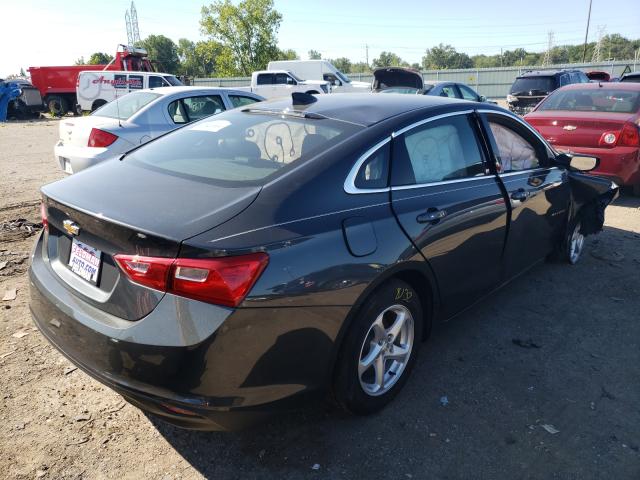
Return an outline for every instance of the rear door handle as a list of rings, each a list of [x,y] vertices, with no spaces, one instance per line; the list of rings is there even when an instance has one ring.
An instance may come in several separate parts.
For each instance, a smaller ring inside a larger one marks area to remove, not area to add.
[[[510,195],[511,199],[520,201],[524,201],[528,199],[529,197],[529,192],[521,188],[515,191]]]
[[[418,215],[416,219],[418,223],[434,223],[445,217],[447,214],[446,210],[430,209],[426,212]]]

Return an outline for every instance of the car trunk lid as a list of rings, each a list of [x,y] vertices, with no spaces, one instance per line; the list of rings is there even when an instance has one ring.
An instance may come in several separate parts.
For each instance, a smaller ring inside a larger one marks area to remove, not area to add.
[[[49,225],[46,247],[51,267],[76,295],[98,308],[128,320],[140,319],[154,309],[165,293],[131,282],[121,271],[112,257],[118,254],[176,258],[182,241],[204,231],[222,224],[248,207],[260,192],[260,186],[226,188],[141,168],[125,162],[107,162],[42,188]],[[72,270],[72,251],[99,250],[99,271],[95,280],[82,278]]]
[[[113,133],[117,135],[117,131],[112,130],[120,128],[117,122],[112,119],[92,115],[85,117],[64,119],[60,121],[59,130],[59,139],[66,145],[81,147],[87,147],[90,134],[93,128],[99,128]]]
[[[422,90],[424,86],[422,75],[416,71],[404,68],[392,68],[381,68],[374,71],[373,90],[376,91],[384,90],[388,88],[399,87],[408,87]]]
[[[600,139],[605,132],[617,132],[621,131],[625,123],[633,120],[633,116],[626,113],[618,113],[586,111],[538,111],[530,114],[525,117],[527,121],[547,139],[553,146],[576,147],[587,147],[596,148],[600,146]]]

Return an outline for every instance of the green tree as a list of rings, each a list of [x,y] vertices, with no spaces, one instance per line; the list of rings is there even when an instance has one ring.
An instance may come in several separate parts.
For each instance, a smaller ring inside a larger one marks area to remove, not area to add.
[[[350,73],[352,68],[352,63],[348,58],[344,57],[334,59],[329,61],[336,67],[336,68],[344,73]]]
[[[284,50],[279,50],[278,53],[278,60],[298,60],[300,59],[295,50],[291,49],[288,49]]]
[[[351,68],[349,73],[371,73],[371,67],[365,62],[356,62],[351,65]]]
[[[461,69],[473,67],[473,62],[467,54],[458,52],[456,50],[453,46],[442,44],[426,50],[425,55],[422,60],[423,69]]]
[[[84,57],[85,56],[81,56],[73,63],[76,65],[86,65],[86,63]]]
[[[390,52],[382,51],[379,56],[373,60],[373,66],[377,68],[381,67],[402,66],[409,66],[409,64],[394,53]]]
[[[150,60],[159,63],[158,68],[167,73],[178,73],[179,67],[178,47],[171,39],[163,35],[151,35],[140,42],[139,46],[147,51]]]
[[[21,77],[25,77],[27,76],[23,68],[21,68],[20,71],[19,76]]]
[[[102,52],[94,52],[89,58],[87,64],[92,65],[98,65],[107,64],[112,61],[114,57],[106,53]]]
[[[219,74],[226,76],[242,75],[247,76],[256,70],[265,69],[268,62],[277,58],[279,51],[277,47],[277,33],[282,20],[282,15],[274,9],[273,0],[242,0],[236,6],[229,0],[218,0],[207,7],[202,7],[200,24],[203,33],[209,36],[213,40],[221,44],[222,50],[216,60],[216,66]]]
[[[313,49],[308,51],[308,59],[311,60],[320,60],[322,57],[321,53]]]

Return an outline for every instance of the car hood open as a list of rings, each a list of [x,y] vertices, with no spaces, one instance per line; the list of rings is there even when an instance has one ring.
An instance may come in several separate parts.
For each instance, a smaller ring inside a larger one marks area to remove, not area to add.
[[[418,72],[411,69],[399,67],[387,67],[376,69],[373,73],[374,78],[373,83],[373,91],[375,92],[395,87],[408,87],[422,90],[424,86],[422,75]]]

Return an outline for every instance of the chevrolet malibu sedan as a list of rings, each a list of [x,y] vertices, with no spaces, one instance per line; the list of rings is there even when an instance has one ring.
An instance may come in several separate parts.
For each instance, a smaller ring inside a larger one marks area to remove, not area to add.
[[[597,156],[600,160],[599,167],[592,172],[613,180],[618,184],[631,187],[636,195],[640,195],[640,83],[594,83],[570,85],[557,90],[550,95],[537,106],[534,111],[525,116],[526,121],[542,134],[551,145],[557,150]]]
[[[293,93],[292,97],[251,105],[199,121],[154,140],[122,157],[43,187],[42,219],[45,228],[35,247],[30,268],[30,307],[37,327],[68,359],[139,407],[182,427],[201,429],[236,429],[265,415],[330,392],[338,404],[354,414],[374,413],[390,402],[407,382],[422,343],[435,324],[449,319],[554,252],[574,264],[584,249],[584,236],[601,230],[605,207],[618,193],[610,181],[580,173],[596,166],[597,158],[556,154],[528,124],[499,107],[429,96],[354,94],[317,96]]]
[[[261,101],[262,97],[251,93],[227,88],[174,86],[136,91],[128,94],[97,109],[88,116],[61,120],[59,124],[59,139],[54,148],[54,154],[64,172],[72,174],[106,160],[115,158],[124,153],[161,135],[186,124],[227,110]]]

